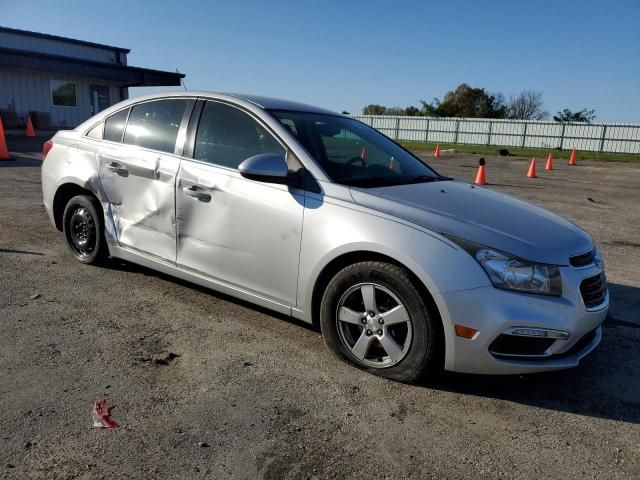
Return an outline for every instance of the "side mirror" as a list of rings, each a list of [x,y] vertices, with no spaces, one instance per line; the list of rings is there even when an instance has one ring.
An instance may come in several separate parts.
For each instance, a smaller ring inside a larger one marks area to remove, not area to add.
[[[288,166],[284,157],[278,154],[260,154],[248,158],[241,163],[238,167],[239,173],[244,177],[253,180],[271,183],[287,184],[289,180]]]

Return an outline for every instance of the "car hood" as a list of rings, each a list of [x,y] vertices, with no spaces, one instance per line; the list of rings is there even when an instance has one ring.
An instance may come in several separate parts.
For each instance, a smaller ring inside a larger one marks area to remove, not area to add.
[[[544,209],[502,193],[458,181],[439,181],[434,182],[364,189],[350,188],[355,203],[404,219],[433,231],[453,236],[503,251],[534,262],[562,265],[568,265],[570,256],[586,252],[593,248],[593,242],[589,234],[573,223]]]

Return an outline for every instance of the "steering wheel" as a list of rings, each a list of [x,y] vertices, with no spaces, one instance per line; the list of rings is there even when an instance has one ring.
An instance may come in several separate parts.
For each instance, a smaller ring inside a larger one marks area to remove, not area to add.
[[[363,167],[366,167],[366,161],[362,158],[359,156],[355,156],[347,161],[346,164],[350,166],[354,165],[355,163],[360,162]]]

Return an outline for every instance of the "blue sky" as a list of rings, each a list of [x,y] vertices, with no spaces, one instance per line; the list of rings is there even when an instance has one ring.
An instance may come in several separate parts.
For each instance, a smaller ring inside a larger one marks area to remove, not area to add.
[[[131,48],[130,65],[186,72],[186,84],[191,89],[252,93],[288,98],[340,111],[358,112],[369,102],[402,107],[443,95],[463,82],[507,95],[526,89],[542,91],[546,109],[552,113],[562,108],[596,108],[597,120],[640,122],[640,1],[445,1],[281,1],[275,0],[195,1],[70,1],[0,0],[0,25],[43,32]]]

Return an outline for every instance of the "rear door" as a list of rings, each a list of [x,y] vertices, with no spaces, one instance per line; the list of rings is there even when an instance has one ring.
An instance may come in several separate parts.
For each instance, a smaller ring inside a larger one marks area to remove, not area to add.
[[[98,153],[99,172],[105,192],[108,198],[117,239],[121,245],[174,262],[176,249],[175,224],[175,189],[176,175],[180,166],[180,156],[182,145],[179,136],[181,126],[186,119],[194,100],[180,98],[149,101],[135,105],[129,110],[118,112],[105,120],[104,142]],[[179,152],[175,151],[178,143]]]
[[[189,135],[194,137],[190,142],[193,158],[183,158],[177,180],[176,202],[178,238],[177,249],[177,265],[195,271],[234,287],[256,294],[287,306],[296,305],[297,277],[304,206],[304,192],[287,186],[249,180],[240,175],[237,168],[242,161],[256,154],[269,153],[288,154],[287,150],[262,123],[251,114],[232,105],[214,101],[206,101],[195,109]]]

